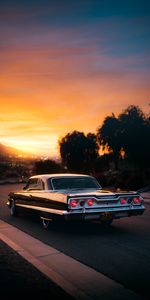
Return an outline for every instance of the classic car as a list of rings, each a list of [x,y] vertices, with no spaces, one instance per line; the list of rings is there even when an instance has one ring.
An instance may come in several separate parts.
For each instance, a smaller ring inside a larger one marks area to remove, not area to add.
[[[98,220],[105,224],[111,224],[114,219],[142,215],[145,209],[143,203],[143,199],[139,193],[135,191],[118,191],[114,192],[103,189],[95,177],[87,175],[75,174],[42,174],[44,175],[31,176],[22,190],[9,193],[7,205],[10,209],[11,215],[16,215],[20,209],[37,212],[42,221],[43,227],[47,228],[50,220],[57,219],[63,219],[67,221],[89,221]]]

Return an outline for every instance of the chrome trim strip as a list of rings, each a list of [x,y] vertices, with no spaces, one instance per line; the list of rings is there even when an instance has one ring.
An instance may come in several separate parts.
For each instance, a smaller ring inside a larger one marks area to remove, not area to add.
[[[63,210],[59,210],[55,209],[47,208],[36,206],[29,205],[19,204],[16,203],[15,205],[21,207],[29,209],[30,209],[46,212],[53,213],[61,215],[67,214],[68,212]]]
[[[83,211],[83,208],[79,209],[73,209],[69,211],[63,210],[59,210],[55,209],[47,208],[36,206],[27,205],[21,204],[17,204],[17,203],[14,205],[29,209],[38,210],[36,211],[46,212],[54,214],[62,215],[66,215],[81,214],[81,215],[92,214],[106,212],[110,212],[114,213],[117,212],[121,212],[125,211],[127,212],[131,212],[135,210],[145,210],[145,208],[142,204],[142,206],[135,206],[137,205],[130,207],[126,207],[106,208],[101,208],[89,209],[91,208],[86,209],[86,207]]]

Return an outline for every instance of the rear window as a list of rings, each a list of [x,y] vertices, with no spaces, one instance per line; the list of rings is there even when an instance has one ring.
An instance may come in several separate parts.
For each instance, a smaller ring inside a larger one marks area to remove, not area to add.
[[[66,189],[100,189],[101,187],[98,182],[94,178],[90,177],[84,177],[86,178],[80,177],[69,177],[67,178],[55,178],[51,179],[52,183],[53,189],[57,190]],[[49,184],[50,186],[50,181]]]

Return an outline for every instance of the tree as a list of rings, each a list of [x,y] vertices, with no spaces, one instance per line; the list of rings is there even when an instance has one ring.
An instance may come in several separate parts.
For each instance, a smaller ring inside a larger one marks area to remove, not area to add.
[[[126,154],[126,157],[137,165],[141,166],[149,164],[150,160],[150,118],[147,118],[139,107],[131,105],[119,115],[119,119],[121,124],[122,144],[122,146]]]
[[[73,131],[73,132],[66,134],[59,142],[60,153],[62,160],[63,165],[70,171],[73,172],[92,172],[96,160],[98,156],[98,152],[99,148],[96,138],[96,134],[89,133],[86,135],[82,132],[77,131]]]
[[[105,149],[113,153],[114,157],[115,164],[117,170],[118,160],[123,149],[125,156],[128,160],[133,162],[138,165],[145,165],[149,164],[150,160],[150,118],[145,116],[141,109],[137,106],[132,105],[126,108],[116,119],[114,114],[106,117],[101,127],[98,128],[97,134],[97,138],[100,145]]]
[[[97,133],[97,138],[99,143],[103,150],[108,150],[108,151],[113,153],[116,170],[118,167],[118,160],[122,146],[121,141],[121,125],[119,119],[116,118],[114,114],[110,115],[112,116],[108,116],[105,118],[102,126],[98,128]]]
[[[49,160],[40,160],[35,162],[34,169],[34,173],[37,174],[46,174],[59,173],[63,171],[63,169],[61,165],[55,161],[53,160],[47,159]]]

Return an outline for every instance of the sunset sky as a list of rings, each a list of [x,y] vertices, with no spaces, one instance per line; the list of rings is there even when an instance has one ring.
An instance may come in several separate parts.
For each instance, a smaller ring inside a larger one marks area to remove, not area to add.
[[[0,143],[31,152],[35,154],[47,155],[51,157],[58,155],[57,143],[59,138],[74,130],[94,133],[103,122],[104,118],[114,112],[116,116],[130,105],[138,105],[147,114],[150,108],[150,0],[78,0],[74,1],[62,0],[44,0],[40,1],[0,0],[0,10]]]

